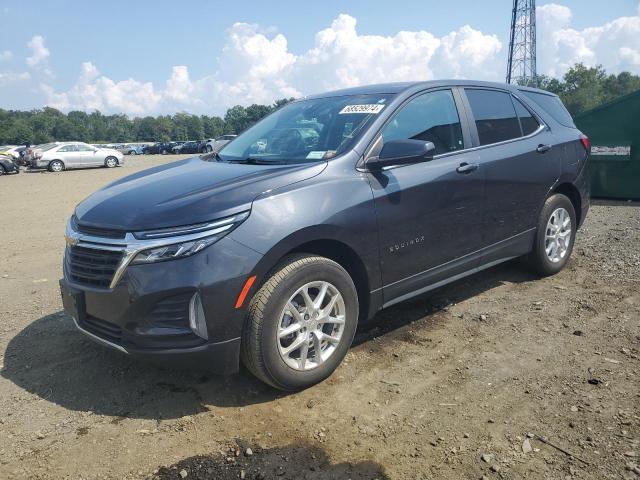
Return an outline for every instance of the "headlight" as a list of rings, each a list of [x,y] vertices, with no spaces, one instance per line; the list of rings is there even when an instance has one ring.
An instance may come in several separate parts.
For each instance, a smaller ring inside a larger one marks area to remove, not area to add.
[[[230,232],[249,216],[249,211],[236,215],[212,222],[180,227],[162,229],[140,232],[134,232],[134,236],[140,240],[155,240],[166,239],[167,243],[173,237],[177,237],[176,240],[180,239],[184,241],[149,248],[138,252],[130,264],[144,264],[187,257],[198,252],[219,240]]]
[[[179,258],[186,257],[194,254],[206,247],[214,243],[222,237],[216,236],[207,237],[199,240],[181,243],[144,250],[138,253],[131,263],[138,264],[151,263]]]

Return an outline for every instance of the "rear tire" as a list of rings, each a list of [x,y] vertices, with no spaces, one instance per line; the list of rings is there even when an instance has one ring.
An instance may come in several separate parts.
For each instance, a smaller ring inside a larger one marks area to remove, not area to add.
[[[118,162],[117,158],[110,156],[105,159],[105,167],[110,168],[115,168],[117,165],[118,167]]]
[[[318,256],[296,255],[287,257],[273,269],[266,281],[253,298],[248,308],[242,340],[241,357],[244,364],[254,375],[266,383],[281,390],[294,391],[306,388],[320,382],[330,376],[343,360],[354,338],[358,317],[358,300],[355,286],[347,271],[334,261]]]
[[[211,153],[213,150],[213,148],[209,145],[206,146],[206,151],[207,153]]]
[[[5,170],[4,166],[2,165],[0,165],[0,176],[4,175],[6,173]]]
[[[48,167],[49,171],[54,172],[62,172],[65,168],[64,163],[60,160],[54,160],[49,163]]]
[[[539,218],[533,251],[527,257],[528,266],[536,273],[543,276],[554,275],[564,268],[571,255],[575,239],[577,224],[575,210],[569,198],[561,194],[553,194],[545,201]]]

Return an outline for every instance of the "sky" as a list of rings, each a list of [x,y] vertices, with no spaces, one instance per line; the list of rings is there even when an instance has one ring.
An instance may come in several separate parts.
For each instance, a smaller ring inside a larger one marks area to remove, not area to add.
[[[393,2],[369,0],[299,2],[287,0],[222,2],[201,0],[163,1],[0,0],[0,108],[22,110],[50,106],[64,111],[79,110],[140,116],[185,112],[221,115],[232,105],[267,104],[284,97],[296,97],[351,86],[392,81],[462,78],[505,81],[512,0],[397,0]],[[625,70],[640,74],[640,0],[537,0],[538,73],[561,77],[573,63],[601,64],[612,74]]]

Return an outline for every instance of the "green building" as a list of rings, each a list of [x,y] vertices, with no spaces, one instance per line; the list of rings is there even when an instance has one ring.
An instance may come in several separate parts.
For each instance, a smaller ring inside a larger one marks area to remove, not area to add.
[[[628,199],[640,199],[640,90],[634,92],[580,114],[574,119],[578,128],[589,137],[592,147],[590,165],[592,197]]]

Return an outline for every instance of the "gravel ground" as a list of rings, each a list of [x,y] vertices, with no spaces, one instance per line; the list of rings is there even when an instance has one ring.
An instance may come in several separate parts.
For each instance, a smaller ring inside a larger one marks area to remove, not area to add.
[[[328,381],[298,394],[283,394],[265,386],[245,373],[228,377],[165,370],[132,361],[92,343],[76,332],[61,306],[57,283],[61,270],[64,225],[76,202],[113,179],[178,157],[129,157],[126,167],[54,173],[24,173],[0,178],[0,203],[2,210],[0,285],[0,478],[59,479],[97,478],[206,479],[441,479],[601,479],[640,478],[640,267],[640,203],[599,203],[592,207],[567,269],[552,278],[538,279],[527,273],[517,261],[504,264],[380,313],[371,325],[361,329],[343,365]]]

